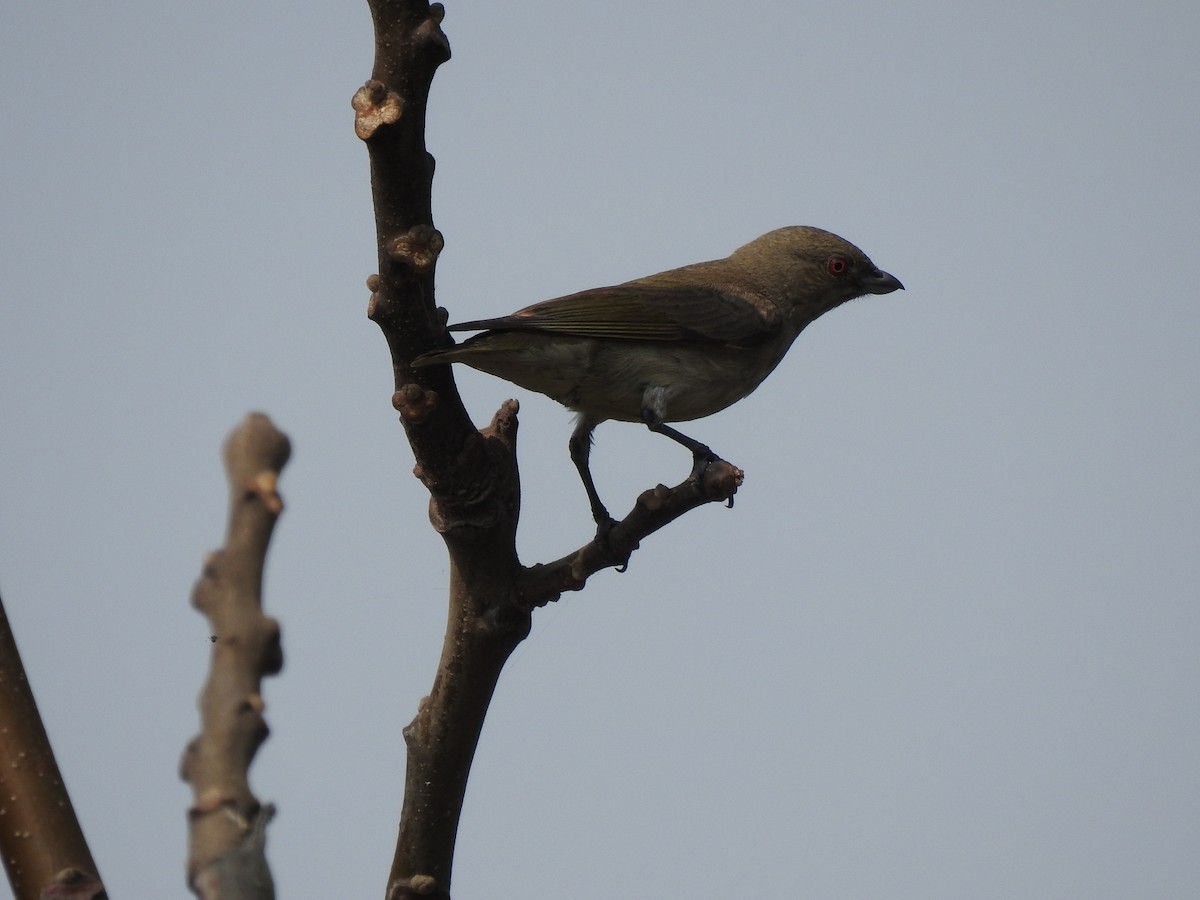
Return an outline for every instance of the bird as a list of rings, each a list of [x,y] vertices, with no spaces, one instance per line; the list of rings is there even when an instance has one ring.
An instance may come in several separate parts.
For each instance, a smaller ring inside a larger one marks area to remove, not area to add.
[[[821,315],[850,300],[870,294],[881,295],[904,289],[897,277],[879,269],[861,249],[829,231],[810,226],[787,226],[768,232],[733,251],[727,258],[683,266],[613,286],[595,288],[539,302],[506,316],[450,325],[449,331],[480,331],[459,344],[423,353],[412,361],[414,368],[458,362],[552,398],[577,413],[568,448],[586,492],[601,541],[616,523],[598,495],[589,464],[594,429],[607,419],[639,423],[692,451],[692,479],[699,479],[708,465],[720,458],[707,446],[668,424],[699,419],[721,411],[754,391],[781,361],[801,331]]]

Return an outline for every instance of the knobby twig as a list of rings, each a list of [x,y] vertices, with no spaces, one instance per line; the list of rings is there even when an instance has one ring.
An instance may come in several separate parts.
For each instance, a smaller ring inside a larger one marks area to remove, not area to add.
[[[282,661],[279,622],[262,614],[262,580],[266,549],[283,504],[277,490],[277,478],[291,451],[288,439],[262,414],[250,414],[225,442],[223,455],[230,489],[230,514],[225,546],[208,557],[191,601],[208,619],[212,643],[210,673],[199,699],[201,731],[187,746],[181,765],[181,777],[192,785],[193,803],[189,811],[188,884],[196,895],[207,900],[267,900],[275,895],[265,856],[265,829],[275,809],[269,804],[262,806],[249,789],[248,766],[268,732],[263,713],[261,678],[280,672]]]
[[[102,900],[106,894],[64,784],[29,685],[4,608],[0,602],[0,807],[0,850],[15,900],[35,900],[40,897],[68,898],[72,900]]]
[[[608,534],[608,548],[594,539],[556,563],[524,568],[514,550],[520,498],[516,453],[517,403],[507,400],[487,428],[477,432],[465,412],[449,366],[410,368],[416,355],[447,343],[446,314],[434,301],[434,270],[444,239],[432,224],[431,193],[434,163],[424,144],[425,109],[434,72],[451,54],[442,26],[443,6],[426,0],[369,0],[375,27],[375,58],[371,79],[354,94],[355,130],[369,150],[380,271],[367,280],[372,294],[367,314],[382,330],[391,352],[394,381],[393,405],[398,411],[416,460],[415,473],[431,492],[430,519],[445,540],[450,558],[449,620],[442,654],[432,688],[406,731],[407,769],[399,835],[386,895],[390,898],[448,898],[455,838],[469,770],[488,705],[505,660],[529,632],[532,609],[556,599],[563,590],[580,590],[592,573],[625,562],[641,539],[691,509],[708,502],[732,500],[742,473],[726,462],[713,463],[701,479],[644,493],[631,513]]]
[[[716,460],[708,466],[699,480],[689,479],[671,489],[661,484],[639,496],[633,510],[610,531],[604,544],[595,539],[574,552],[553,562],[523,568],[517,590],[522,607],[534,608],[557,600],[562,592],[582,590],[589,575],[613,565],[613,556],[627,560],[642,539],[695,508],[713,502],[727,502],[731,507],[733,496],[743,479],[743,471],[724,460]]]

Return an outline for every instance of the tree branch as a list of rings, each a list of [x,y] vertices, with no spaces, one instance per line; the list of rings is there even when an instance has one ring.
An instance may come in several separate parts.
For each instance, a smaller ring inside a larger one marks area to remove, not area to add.
[[[591,574],[612,566],[614,556],[627,561],[641,540],[693,509],[711,502],[726,502],[732,507],[734,493],[743,481],[743,471],[721,459],[709,465],[699,480],[689,479],[671,489],[661,484],[639,496],[632,511],[612,528],[603,543],[595,538],[576,551],[548,564],[537,564],[523,569],[517,587],[521,607],[531,609],[558,600],[561,592],[582,590]]]
[[[103,900],[105,891],[70,800],[41,719],[2,603],[0,603],[0,795],[3,808],[3,826],[0,830],[0,849],[14,897],[21,900],[50,896],[83,900]]]
[[[443,243],[431,220],[431,192],[434,163],[424,146],[425,107],[434,72],[449,56],[449,45],[440,27],[443,6],[420,0],[370,0],[377,44],[372,77],[353,97],[356,134],[366,142],[370,158],[380,271],[367,281],[372,295],[367,315],[380,326],[391,352],[395,387],[393,398],[416,459],[415,472],[431,492],[430,518],[447,543],[451,566],[447,633],[434,684],[406,731],[407,771],[399,834],[388,886],[387,897],[448,897],[455,839],[467,777],[484,718],[503,663],[529,629],[529,617],[510,601],[519,570],[514,543],[520,492],[515,454],[517,404],[505,403],[487,430],[477,432],[465,412],[448,366],[411,370],[410,361],[419,353],[446,342],[445,313],[434,305],[434,268]]]
[[[209,676],[200,696],[201,732],[187,746],[181,764],[181,777],[193,787],[193,804],[189,810],[188,884],[202,898],[265,900],[275,895],[265,856],[265,829],[275,809],[261,805],[248,786],[248,768],[267,733],[260,679],[279,672],[283,663],[278,622],[262,613],[262,579],[267,547],[283,503],[276,489],[278,477],[291,452],[288,439],[263,414],[250,414],[225,442],[223,455],[230,488],[230,514],[225,546],[205,559],[203,574],[193,590],[192,604],[207,616],[213,643]]]
[[[468,774],[491,697],[508,655],[529,632],[532,609],[556,598],[562,590],[578,590],[593,572],[625,561],[641,539],[696,506],[733,497],[742,473],[726,462],[713,463],[701,479],[644,493],[629,516],[610,531],[607,548],[594,540],[563,560],[527,569],[520,565],[514,545],[521,495],[516,455],[517,403],[507,400],[487,428],[477,432],[466,414],[449,366],[410,367],[418,354],[449,343],[446,312],[434,304],[434,269],[444,241],[432,223],[431,198],[434,163],[423,142],[426,104],[435,69],[451,55],[442,27],[443,5],[422,0],[369,0],[375,28],[375,58],[371,78],[353,97],[356,133],[367,145],[376,218],[379,272],[368,279],[371,296],[367,315],[381,328],[391,353],[394,382],[393,402],[415,455],[415,473],[430,491],[430,520],[446,542],[450,563],[449,612],[444,646],[432,688],[406,730],[407,768],[400,827],[387,893],[387,898],[449,898],[454,846]]]

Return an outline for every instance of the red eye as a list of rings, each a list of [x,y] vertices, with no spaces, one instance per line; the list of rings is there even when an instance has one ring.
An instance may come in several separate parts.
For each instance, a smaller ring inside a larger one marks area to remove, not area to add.
[[[843,257],[833,257],[828,260],[827,265],[828,272],[835,277],[843,276],[848,270],[848,263]]]

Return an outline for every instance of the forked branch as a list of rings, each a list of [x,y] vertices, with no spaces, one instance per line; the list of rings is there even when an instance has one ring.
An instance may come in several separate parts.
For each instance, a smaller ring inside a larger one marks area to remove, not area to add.
[[[431,194],[434,163],[423,142],[426,104],[435,69],[450,57],[449,43],[441,29],[443,6],[423,0],[369,0],[375,27],[375,58],[371,78],[354,94],[355,130],[369,150],[380,271],[368,279],[371,297],[367,315],[381,328],[391,352],[394,385],[392,397],[416,459],[415,473],[430,491],[430,520],[446,541],[450,562],[449,613],[444,647],[433,685],[406,731],[407,771],[399,834],[387,891],[388,898],[449,898],[454,845],[467,778],[486,712],[505,660],[529,632],[532,609],[556,599],[563,590],[579,590],[593,572],[625,562],[640,540],[697,505],[731,499],[742,473],[728,463],[716,462],[702,476],[671,489],[661,486],[642,495],[631,513],[608,533],[607,547],[594,540],[567,557],[546,565],[522,568],[514,546],[521,497],[516,455],[517,403],[506,401],[487,428],[477,431],[466,414],[449,366],[410,367],[414,357],[447,343],[446,313],[434,303],[434,271],[444,240],[432,223]]]

